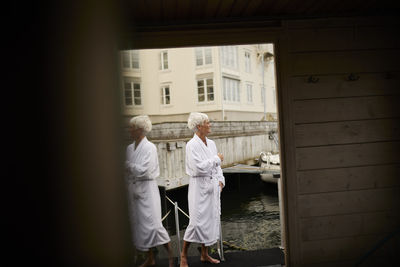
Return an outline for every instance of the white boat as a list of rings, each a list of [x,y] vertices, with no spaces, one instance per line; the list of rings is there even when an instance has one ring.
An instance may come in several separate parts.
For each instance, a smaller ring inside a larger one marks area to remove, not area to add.
[[[259,159],[260,173],[260,177],[262,181],[270,183],[276,183],[278,182],[278,178],[280,178],[280,159],[279,154],[275,154],[262,152],[261,151]]]

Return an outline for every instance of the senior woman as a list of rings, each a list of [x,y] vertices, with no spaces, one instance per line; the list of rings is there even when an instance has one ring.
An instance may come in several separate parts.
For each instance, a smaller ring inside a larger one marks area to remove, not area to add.
[[[155,179],[159,176],[159,166],[156,146],[147,140],[146,134],[151,131],[152,125],[147,115],[133,117],[130,121],[130,134],[134,142],[127,147],[125,164],[128,187],[130,215],[134,246],[141,251],[147,251],[147,257],[141,267],[150,266],[155,264],[155,260],[151,248],[161,245],[164,245],[168,252],[169,258],[169,266],[173,267],[173,256],[170,244],[170,239],[168,234],[161,221],[161,209],[159,189]]]
[[[218,153],[215,143],[207,137],[211,131],[211,125],[207,115],[203,113],[190,113],[188,120],[188,127],[194,131],[194,137],[186,144],[186,173],[190,176],[188,193],[189,213],[190,217],[189,224],[185,232],[183,248],[181,254],[181,261],[180,266],[184,267],[188,266],[187,259],[187,253],[189,245],[193,242],[202,244],[200,260],[203,262],[208,262],[217,265],[220,261],[211,257],[208,253],[208,247],[216,243],[219,237],[220,221],[220,193],[225,184],[225,179],[222,173],[221,164],[224,158],[222,154]]]

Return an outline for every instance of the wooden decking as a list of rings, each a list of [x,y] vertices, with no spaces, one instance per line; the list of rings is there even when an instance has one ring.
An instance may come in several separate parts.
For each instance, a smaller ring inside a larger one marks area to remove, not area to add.
[[[262,173],[267,172],[280,173],[280,165],[270,165],[269,168],[262,168],[258,166],[254,166],[241,164],[238,164],[231,167],[225,168],[222,169],[224,174],[225,173]]]
[[[200,256],[192,256],[188,257],[188,263],[190,267],[203,267],[207,266],[230,267],[261,267],[284,266],[284,255],[283,251],[279,248],[270,248],[272,249],[267,249],[252,251],[243,251],[237,252],[225,253],[225,261],[217,265],[213,265],[200,262]],[[168,259],[161,259],[157,261],[156,266],[168,266]],[[179,266],[176,257],[175,259],[175,266]],[[218,259],[218,255],[213,255],[211,256]]]

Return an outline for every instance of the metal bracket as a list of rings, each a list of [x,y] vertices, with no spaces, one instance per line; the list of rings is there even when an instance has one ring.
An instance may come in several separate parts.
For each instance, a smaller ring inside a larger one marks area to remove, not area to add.
[[[355,81],[359,80],[360,77],[359,76],[354,74],[355,73],[351,73],[346,79],[346,81]]]
[[[310,83],[317,83],[319,80],[320,79],[316,77],[311,75],[311,76],[308,77],[307,82]]]

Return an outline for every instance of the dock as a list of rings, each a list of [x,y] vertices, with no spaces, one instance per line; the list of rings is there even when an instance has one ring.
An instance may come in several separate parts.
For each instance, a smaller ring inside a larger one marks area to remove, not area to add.
[[[222,169],[223,173],[248,173],[259,174],[263,171],[262,170],[259,166],[254,166],[242,164],[238,164],[231,167],[224,168]]]
[[[243,251],[237,252],[225,253],[225,261],[221,261],[221,263],[214,266],[222,267],[226,266],[233,267],[276,267],[285,266],[284,259],[284,253],[282,249],[278,248],[269,248],[271,249],[266,249],[251,251]],[[197,256],[188,256],[188,263],[190,267],[203,267],[206,265],[200,261],[200,254]],[[165,259],[156,259],[157,263],[157,266],[168,266],[168,259],[164,258]],[[218,254],[212,254],[211,256],[214,258],[219,259]],[[179,266],[179,265],[175,256],[175,266]]]
[[[270,164],[269,166],[255,166],[240,164],[231,167],[225,168],[222,169],[223,173],[226,174],[260,174],[261,179],[265,182],[277,183],[277,178],[280,178],[280,165],[274,165]]]

